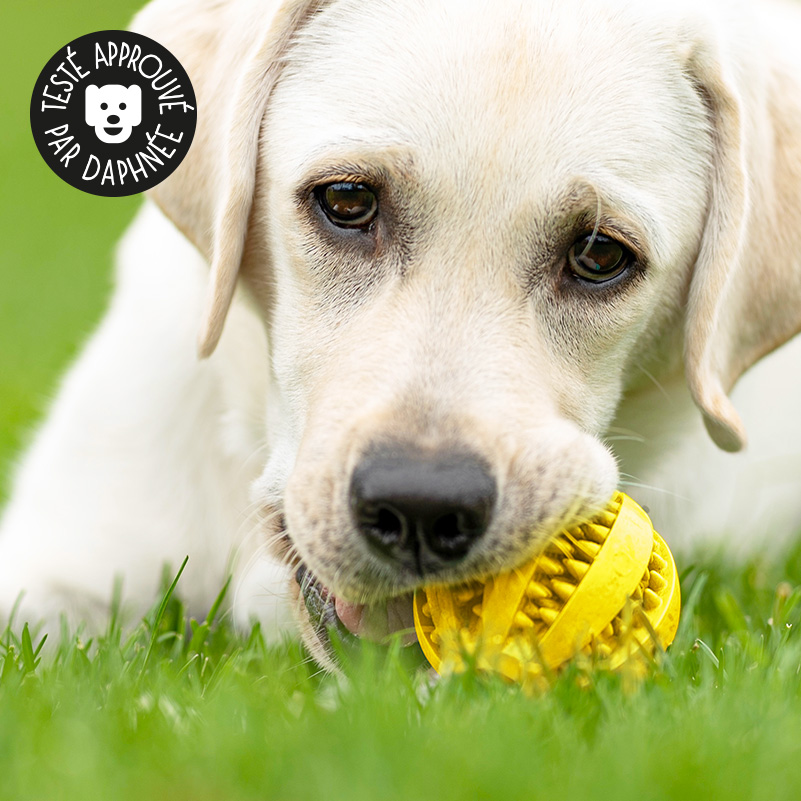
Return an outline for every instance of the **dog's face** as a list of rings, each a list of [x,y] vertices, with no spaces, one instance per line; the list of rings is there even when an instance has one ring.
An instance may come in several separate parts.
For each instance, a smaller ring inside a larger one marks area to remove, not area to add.
[[[653,363],[670,362],[686,345],[690,383],[712,433],[724,447],[735,447],[741,432],[724,394],[741,368],[707,360],[721,278],[710,265],[698,280],[699,262],[733,256],[745,202],[721,211],[717,175],[728,170],[730,183],[744,180],[718,151],[736,142],[698,37],[681,40],[674,17],[647,4],[580,0],[477,2],[383,2],[370,3],[289,4],[278,9],[286,27],[257,47],[276,62],[259,116],[248,122],[255,140],[244,158],[241,131],[230,140],[228,169],[205,167],[226,199],[212,244],[193,219],[204,214],[196,196],[204,151],[158,199],[183,229],[214,256],[214,285],[205,339],[214,345],[238,266],[265,318],[275,376],[267,406],[271,455],[255,491],[274,527],[265,533],[301,563],[305,586],[331,622],[334,611],[351,631],[367,632],[370,615],[408,622],[408,593],[427,582],[452,582],[513,567],[537,551],[552,533],[606,503],[618,480],[615,459],[602,439],[622,395]],[[250,88],[230,114],[245,114]],[[253,87],[261,80],[257,63],[248,74]]]
[[[620,42],[639,38],[637,24],[618,19],[588,21],[562,3],[558,12],[530,2],[502,4],[488,15],[486,5],[427,2],[412,14],[395,4],[350,5],[309,25],[288,57],[304,69],[289,70],[274,90],[262,136],[263,184],[253,213],[269,244],[275,286],[269,326],[276,374],[286,409],[278,448],[260,483],[266,498],[282,502],[288,534],[306,566],[338,597],[362,604],[405,593],[428,581],[452,581],[515,566],[563,526],[603,505],[617,484],[616,462],[601,440],[625,385],[664,336],[684,296],[690,266],[698,249],[707,200],[705,164],[710,145],[702,101],[657,47],[625,48]],[[442,473],[454,496],[436,485]]]
[[[85,122],[95,128],[96,136],[105,143],[120,143],[126,141],[130,136],[134,127],[141,123],[141,88],[137,85],[125,86],[112,84],[102,86],[92,85],[87,86],[85,97]]]

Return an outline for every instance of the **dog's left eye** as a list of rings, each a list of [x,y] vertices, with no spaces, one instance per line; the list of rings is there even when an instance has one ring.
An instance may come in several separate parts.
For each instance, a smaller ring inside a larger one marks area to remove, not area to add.
[[[628,267],[632,260],[632,254],[628,249],[615,240],[602,234],[597,234],[593,236],[588,234],[577,240],[570,249],[568,255],[568,261],[571,271],[580,278],[596,283],[601,283],[619,275]]]
[[[375,192],[365,184],[345,182],[338,182],[317,187],[315,194],[318,203],[330,221],[337,226],[347,228],[366,228],[376,216],[378,209],[378,202]]]

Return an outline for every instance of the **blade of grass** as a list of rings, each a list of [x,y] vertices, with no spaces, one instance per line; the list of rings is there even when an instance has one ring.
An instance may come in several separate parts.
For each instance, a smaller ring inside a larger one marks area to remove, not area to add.
[[[146,652],[139,675],[140,679],[144,674],[159,636],[159,628],[170,600],[171,599],[183,572],[189,560],[188,554],[184,559],[177,573],[162,599],[152,624],[150,640]]]

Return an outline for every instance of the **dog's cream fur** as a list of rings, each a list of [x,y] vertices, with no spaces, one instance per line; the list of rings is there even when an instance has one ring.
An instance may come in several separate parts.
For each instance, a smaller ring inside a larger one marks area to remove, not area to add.
[[[449,579],[512,566],[535,551],[550,532],[601,505],[619,483],[644,504],[674,548],[725,538],[731,550],[775,548],[801,529],[801,344],[798,339],[763,359],[801,329],[801,15],[792,5],[664,0],[340,0],[154,0],[133,26],[169,47],[188,69],[198,95],[200,128],[187,159],[145,205],[119,250],[118,286],[109,313],[66,379],[49,417],[19,470],[0,536],[0,605],[7,611],[22,588],[26,615],[51,617],[64,607],[83,617],[105,609],[114,575],[124,574],[126,598],[150,600],[161,564],[191,556],[183,591],[198,609],[208,604],[233,566],[238,620],[254,615],[282,627],[287,574],[275,560],[291,551],[341,597],[372,602],[408,591],[420,580],[372,557],[352,526],[347,493],[351,471],[373,443],[402,441],[425,451],[467,447],[488,461],[499,485],[499,503],[486,536]],[[571,232],[596,223],[637,250],[646,269],[611,289],[566,282],[563,269]],[[379,223],[370,235],[335,230],[313,207],[312,186],[351,177],[380,186]]]

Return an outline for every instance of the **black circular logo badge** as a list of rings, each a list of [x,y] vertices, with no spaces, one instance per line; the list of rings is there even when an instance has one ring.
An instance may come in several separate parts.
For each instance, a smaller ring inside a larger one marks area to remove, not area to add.
[[[157,185],[174,171],[188,152],[196,127],[196,100],[188,75],[175,57],[154,40],[134,32],[111,30],[88,34],[72,41],[50,59],[37,80],[31,102],[30,118],[34,140],[43,159],[58,176],[75,188],[98,196],[119,197],[140,193]]]

